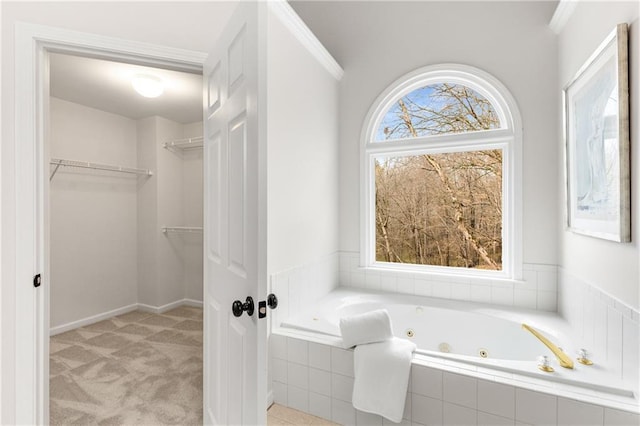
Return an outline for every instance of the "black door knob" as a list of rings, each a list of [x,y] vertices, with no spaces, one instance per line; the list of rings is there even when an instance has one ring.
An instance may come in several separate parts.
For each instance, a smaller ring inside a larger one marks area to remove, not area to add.
[[[276,308],[278,304],[278,300],[275,294],[272,293],[268,295],[267,300],[267,305],[270,307],[268,308],[274,309]]]
[[[246,299],[245,303],[243,303],[239,300],[234,301],[232,305],[232,311],[235,317],[240,317],[245,310],[248,316],[252,316],[254,311],[254,303],[252,297],[249,295]]]

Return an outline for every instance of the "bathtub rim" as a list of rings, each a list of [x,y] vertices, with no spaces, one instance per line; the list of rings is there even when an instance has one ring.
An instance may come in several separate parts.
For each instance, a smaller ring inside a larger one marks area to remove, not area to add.
[[[569,324],[555,312],[540,311],[535,309],[519,308],[482,302],[439,298],[431,296],[416,295],[368,289],[339,286],[317,300],[315,305],[320,305],[329,297],[377,297],[381,296],[393,300],[395,304],[401,304],[411,306],[421,306],[434,307],[438,309],[445,309],[471,311],[481,315],[485,315],[513,322],[520,323],[524,322],[531,326],[560,341],[567,341],[571,343],[575,343],[571,337],[573,333]],[[291,322],[291,317],[280,321],[284,322]],[[525,315],[527,320],[516,319]],[[300,311],[292,316],[301,315]],[[325,334],[336,335],[332,333],[325,332]]]

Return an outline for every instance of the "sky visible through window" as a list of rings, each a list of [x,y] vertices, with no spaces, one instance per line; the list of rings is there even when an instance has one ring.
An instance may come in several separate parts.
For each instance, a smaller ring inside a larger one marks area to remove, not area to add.
[[[400,98],[389,108],[375,134],[375,141],[379,141],[436,135],[450,133],[456,133],[494,129],[500,127],[500,123],[490,102],[476,91],[466,86],[448,83],[438,83],[417,89]]]

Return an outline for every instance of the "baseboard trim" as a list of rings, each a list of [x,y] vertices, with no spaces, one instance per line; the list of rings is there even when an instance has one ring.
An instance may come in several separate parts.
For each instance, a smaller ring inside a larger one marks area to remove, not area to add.
[[[185,299],[181,299],[158,307],[146,304],[138,303],[138,309],[143,311],[148,312],[159,314],[166,312],[180,306],[185,305]]]
[[[192,299],[183,299],[184,305],[193,307],[202,308],[203,308],[203,302],[201,301],[196,300]]]
[[[141,303],[137,303],[102,313],[54,327],[50,328],[50,337],[68,331],[85,326],[119,315],[131,312],[137,310],[159,314],[169,311],[180,306],[189,306],[203,308],[203,302],[186,298],[157,307]]]
[[[138,304],[132,304],[120,308],[102,313],[78,320],[67,323],[56,327],[50,328],[50,336],[52,336],[81,327],[89,325],[106,319],[112,317],[134,311],[138,308]]]

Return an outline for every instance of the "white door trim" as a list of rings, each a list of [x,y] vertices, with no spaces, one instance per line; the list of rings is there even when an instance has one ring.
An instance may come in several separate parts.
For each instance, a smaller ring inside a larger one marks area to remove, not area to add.
[[[52,51],[78,54],[183,70],[201,70],[207,55],[204,53],[32,24],[17,23],[15,35],[15,131],[14,143],[15,191],[15,291],[15,402],[15,423],[20,424],[48,424],[48,356],[49,317],[48,174],[46,134],[48,75],[48,63],[47,52]],[[42,285],[37,289],[32,286],[33,275],[42,274]]]

